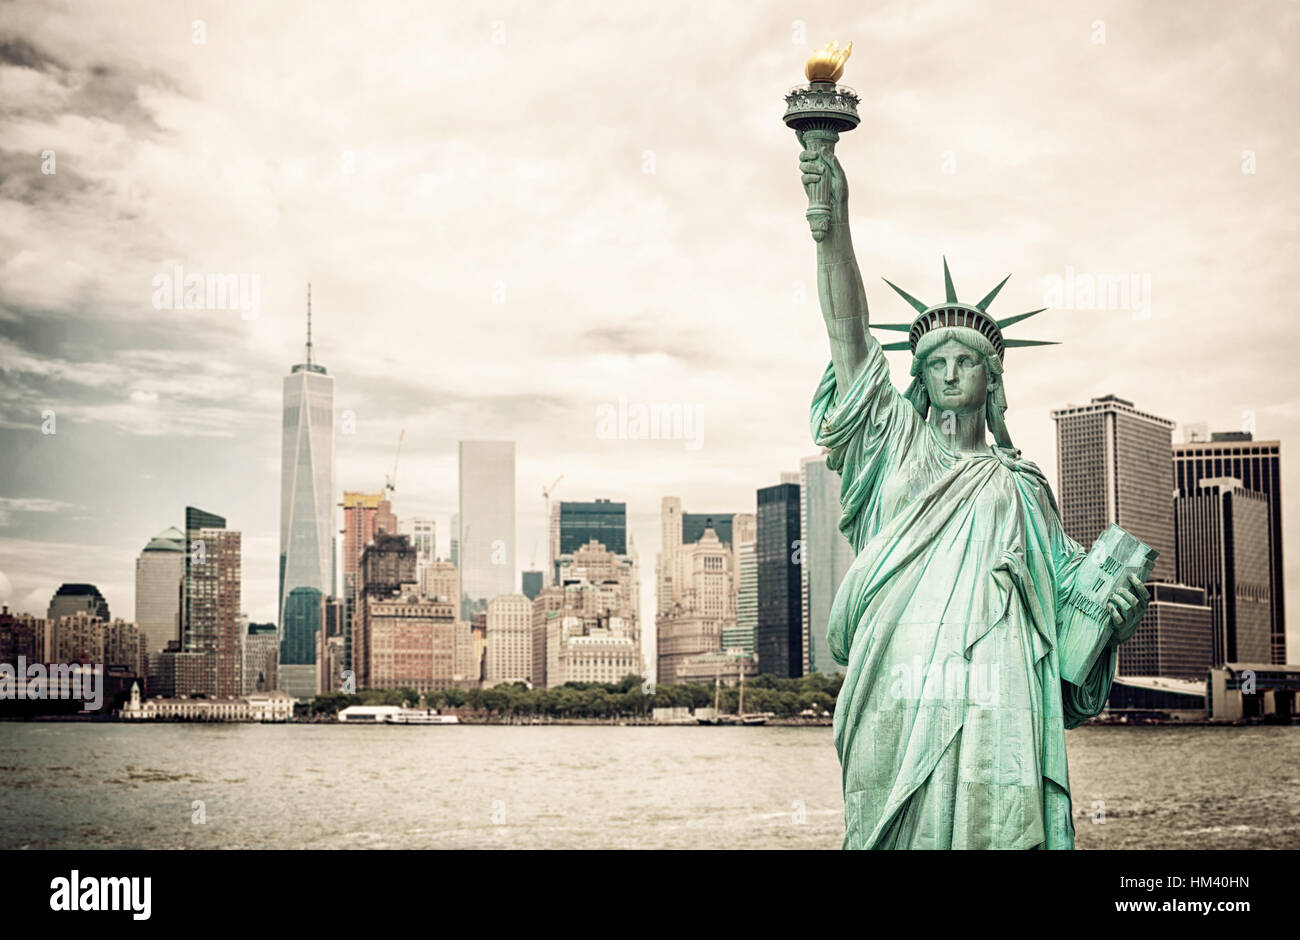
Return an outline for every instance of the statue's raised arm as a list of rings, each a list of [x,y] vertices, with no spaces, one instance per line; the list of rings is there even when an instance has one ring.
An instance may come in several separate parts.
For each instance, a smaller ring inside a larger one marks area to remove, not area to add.
[[[804,186],[811,201],[829,197],[830,209],[829,220],[814,228],[814,237],[820,236],[817,241],[818,296],[830,343],[832,360],[838,393],[844,394],[866,361],[869,344],[874,342],[867,333],[868,306],[860,270],[854,253],[848,218],[848,184],[839,161],[823,136],[799,133],[800,142],[805,148],[800,155],[800,169]]]

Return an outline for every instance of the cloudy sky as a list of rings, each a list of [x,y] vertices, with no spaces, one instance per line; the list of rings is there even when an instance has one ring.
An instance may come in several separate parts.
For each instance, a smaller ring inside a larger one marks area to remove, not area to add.
[[[1114,392],[1161,416],[1285,441],[1285,493],[1300,492],[1291,445],[1300,433],[1294,290],[1300,139],[1294,124],[1300,7],[1290,2],[1010,2],[788,3],[654,2],[300,4],[253,2],[0,3],[0,601],[40,614],[61,581],[98,583],[116,615],[133,616],[134,557],[155,532],[181,523],[187,503],[222,514],[244,534],[244,607],[255,620],[275,619],[281,377],[302,357],[305,282],[313,282],[316,359],[336,377],[336,407],[356,413],[356,434],[338,437],[338,487],[378,489],[405,428],[395,509],[436,518],[443,550],[457,497],[456,441],[469,437],[518,441],[518,562],[544,559],[542,486],[563,474],[557,498],[626,500],[649,594],[661,496],[680,495],[687,511],[752,511],[756,492],[811,453],[806,406],[826,359],[794,139],[779,117],[810,49],[832,38],[856,43],[844,80],[862,93],[862,124],[838,146],[850,180],[854,235],[875,318],[897,322],[911,313],[878,279],[882,274],[929,302],[942,296],[940,255],[948,256],[960,297],[975,300],[1011,271],[993,311],[1001,316],[1040,306],[1053,285],[1116,274],[1145,289],[1098,310],[1068,299],[1008,335],[1064,340],[1061,346],[1008,352],[1009,425],[1018,445],[1055,480],[1054,407]],[[260,309],[156,309],[153,279],[175,270],[257,276]],[[699,447],[683,440],[625,440],[598,433],[598,411],[620,402],[688,407],[699,422]],[[1291,548],[1287,571],[1294,599],[1300,548]],[[1297,512],[1287,506],[1287,537],[1297,547]],[[42,434],[43,412],[54,412],[55,434]]]

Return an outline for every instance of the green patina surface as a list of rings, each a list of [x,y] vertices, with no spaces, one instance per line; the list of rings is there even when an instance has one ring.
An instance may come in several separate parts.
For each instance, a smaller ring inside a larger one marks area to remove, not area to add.
[[[1065,533],[1047,479],[1013,447],[1003,416],[1006,402],[1002,363],[1006,347],[1033,344],[1001,337],[1001,327],[1024,316],[995,321],[984,311],[1001,285],[977,304],[959,303],[945,262],[945,302],[930,308],[899,290],[918,312],[912,323],[885,327],[909,331],[909,341],[882,348],[868,333],[868,303],[848,230],[848,187],[827,134],[805,142],[800,168],[807,193],[829,216],[810,227],[817,243],[819,295],[832,353],[811,405],[811,431],[842,478],[840,527],[858,555],[835,598],[828,628],[830,650],[847,671],[835,711],[834,738],[843,773],[847,848],[1073,848],[1074,836],[1064,732],[1102,710],[1116,667],[1116,645],[1131,637],[1149,597],[1138,578],[1117,585],[1106,604],[1102,652],[1076,683],[1063,681],[1058,635],[1085,551]],[[903,394],[892,386],[883,348],[912,349],[912,383]]]

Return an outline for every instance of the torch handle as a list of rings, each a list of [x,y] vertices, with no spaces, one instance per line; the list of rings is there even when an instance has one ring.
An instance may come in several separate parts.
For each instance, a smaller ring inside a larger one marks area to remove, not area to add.
[[[829,232],[832,214],[830,173],[823,173],[818,181],[807,187],[809,202],[805,215],[808,222],[813,239],[818,242],[822,241]],[[835,143],[840,139],[837,131],[823,129],[815,129],[802,132],[802,142],[805,150],[834,156]]]

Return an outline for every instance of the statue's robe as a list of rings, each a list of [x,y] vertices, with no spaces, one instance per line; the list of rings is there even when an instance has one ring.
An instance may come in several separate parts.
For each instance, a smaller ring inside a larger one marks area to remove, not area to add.
[[[1082,686],[1061,681],[1056,645],[1058,618],[1085,552],[1064,531],[1047,480],[1016,451],[999,447],[987,454],[964,455],[947,447],[942,437],[892,385],[880,345],[870,340],[868,359],[842,400],[838,400],[833,369],[828,365],[812,404],[811,421],[815,442],[830,449],[828,465],[842,474],[840,528],[858,555],[835,597],[828,626],[830,653],[847,670],[834,714],[834,739],[842,767],[846,830],[844,848],[1073,848],[1074,834],[1064,733],[1101,711],[1109,694],[1117,654],[1109,646]]]

